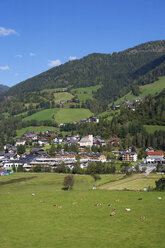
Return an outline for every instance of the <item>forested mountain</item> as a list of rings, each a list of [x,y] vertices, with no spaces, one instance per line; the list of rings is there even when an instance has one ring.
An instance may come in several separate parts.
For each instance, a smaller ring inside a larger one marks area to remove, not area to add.
[[[153,82],[159,76],[165,75],[165,40],[159,41],[149,42],[118,53],[108,54],[91,54],[79,60],[71,61],[47,71],[14,86],[8,90],[8,91],[1,95],[1,100],[3,100],[4,96],[21,96],[25,95],[29,92],[40,91],[44,89],[63,87],[73,88],[84,87],[100,84],[104,85],[96,92],[95,97],[98,101],[109,103],[126,94],[135,83],[140,85]]]
[[[68,62],[63,65],[56,67],[18,84],[0,94],[0,144],[7,142],[11,142],[16,135],[16,130],[26,127],[33,126],[57,126],[57,111],[64,108],[89,109],[95,115],[101,113],[110,108],[108,104],[112,104],[116,99],[124,96],[131,91],[134,96],[138,96],[141,88],[150,86],[153,81],[156,85],[158,77],[165,75],[165,40],[159,41],[149,42],[118,53],[108,54],[92,54],[78,60]],[[112,120],[102,119],[99,124],[87,124],[74,126],[69,123],[69,130],[79,132],[82,136],[91,132],[95,135],[99,135],[106,139],[111,136],[116,136],[121,138],[123,147],[133,145],[138,147],[153,146],[158,149],[165,149],[164,145],[165,131],[160,131],[151,135],[145,131],[144,125],[165,125],[165,91],[162,90],[165,86],[159,82],[159,91],[153,90],[154,94],[150,96],[145,92],[145,97],[141,103],[136,105],[136,111],[132,111],[125,104],[121,104],[120,110],[118,115],[113,114]],[[53,109],[55,114],[50,116],[46,119],[35,119],[33,114],[41,113],[45,109],[46,111]],[[66,104],[59,104],[60,100],[66,101]],[[25,119],[30,115],[30,121]],[[64,93],[62,88],[66,88]],[[65,119],[61,121],[65,124]]]
[[[1,93],[8,90],[9,88],[10,87],[0,84],[0,93]]]

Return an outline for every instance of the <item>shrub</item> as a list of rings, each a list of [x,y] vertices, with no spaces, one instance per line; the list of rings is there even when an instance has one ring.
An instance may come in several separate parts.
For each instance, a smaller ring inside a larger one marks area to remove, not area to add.
[[[64,177],[63,186],[65,186],[61,189],[66,190],[72,190],[72,188],[74,184],[75,180],[74,181],[74,176],[73,175],[69,175]]]
[[[156,186],[156,190],[163,191],[161,190],[165,190],[165,178],[162,178],[157,181],[155,181]]]

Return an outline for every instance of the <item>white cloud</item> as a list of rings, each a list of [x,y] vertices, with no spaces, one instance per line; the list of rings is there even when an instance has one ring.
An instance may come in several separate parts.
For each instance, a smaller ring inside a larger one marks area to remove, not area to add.
[[[58,60],[49,60],[48,66],[53,67],[61,65],[61,61],[57,59]]]
[[[15,34],[19,34],[13,29],[7,29],[3,27],[0,27],[0,36],[8,36],[12,34],[17,35]]]
[[[30,51],[29,56],[36,56],[36,54],[31,52]]]
[[[18,54],[14,57],[18,58],[22,58],[23,56],[20,54]]]
[[[70,55],[69,60],[76,60],[78,58],[75,56],[71,56]]]
[[[0,66],[0,70],[9,70],[9,66],[8,65],[6,66]]]

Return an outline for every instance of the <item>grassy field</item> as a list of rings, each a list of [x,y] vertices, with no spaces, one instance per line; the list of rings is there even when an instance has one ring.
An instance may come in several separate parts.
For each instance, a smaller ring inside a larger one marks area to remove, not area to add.
[[[100,87],[101,89],[102,85],[95,85],[97,86],[93,86],[84,88],[77,88],[71,91],[72,93],[73,94],[77,96],[80,102],[84,102],[88,99],[91,99],[92,101],[93,97],[93,92],[96,92]]]
[[[35,119],[39,121],[44,120],[52,120],[53,116],[57,114],[56,113],[61,109],[57,108],[52,108],[54,109],[47,109],[40,111],[25,118],[23,119],[26,121]]]
[[[143,190],[144,187],[149,187],[147,186],[154,187],[155,187],[155,178],[160,178],[163,176],[159,175],[151,174],[147,177],[145,177],[144,174],[135,174],[121,180],[113,182],[108,183],[102,186],[100,186],[100,189],[115,190],[122,190],[126,189],[131,190]]]
[[[67,92],[60,92],[58,93],[54,93],[55,101],[57,103],[61,102],[59,101],[61,100],[65,100],[66,101],[71,100],[74,96],[71,94]]]
[[[152,134],[156,131],[161,131],[159,130],[165,131],[165,126],[151,125],[144,125],[144,127],[148,133]]]
[[[81,119],[88,118],[93,115],[90,110],[86,109],[68,109],[70,108],[66,109],[64,108],[59,110],[55,116],[55,121],[58,123],[68,123],[72,121],[80,121]]]
[[[78,121],[82,119],[87,118],[93,115],[90,111],[91,110],[85,109],[79,109],[61,108],[56,108],[52,109],[47,109],[43,110],[25,118],[24,119],[25,121],[35,119],[39,121],[42,120],[52,120],[54,116],[54,120],[58,123],[65,123],[73,121]]]
[[[142,86],[140,86],[140,90],[141,92],[139,96],[137,96],[143,98],[148,95],[150,95],[148,94],[155,95],[156,93],[160,93],[165,87],[165,76],[161,77],[160,77],[158,81],[156,81],[153,83]],[[114,105],[120,104],[120,103],[124,102],[126,98],[132,101],[133,100],[138,97],[136,96],[134,96],[130,91],[129,93],[125,95],[125,96],[121,98],[116,101],[115,101]]]
[[[36,176],[36,178],[20,182],[11,183],[11,184],[0,185],[0,211],[1,215],[0,224],[0,231],[1,247],[6,248],[66,248],[70,247],[75,248],[107,248],[111,247],[116,248],[149,248],[164,248],[164,235],[165,219],[164,215],[165,205],[165,192],[151,192],[119,191],[97,190],[91,190],[92,185],[95,183],[91,176],[75,176],[75,184],[72,191],[62,191],[61,187],[64,175],[60,174],[33,174],[24,173],[1,177],[0,182],[4,182],[13,179]],[[116,178],[116,175],[103,176],[100,181],[110,180]],[[112,217],[109,216],[115,207],[116,209],[116,215]],[[124,208],[131,208],[131,212],[126,212]],[[141,220],[140,216],[146,216],[146,220]],[[101,203],[98,208],[93,205],[97,203]],[[160,195],[163,200],[157,200]],[[142,201],[137,201],[140,196]],[[107,205],[112,203],[112,208]],[[120,202],[114,202],[117,198]],[[36,194],[32,198],[32,193]],[[57,206],[62,206],[62,208],[57,208]],[[73,202],[78,203],[73,205]]]

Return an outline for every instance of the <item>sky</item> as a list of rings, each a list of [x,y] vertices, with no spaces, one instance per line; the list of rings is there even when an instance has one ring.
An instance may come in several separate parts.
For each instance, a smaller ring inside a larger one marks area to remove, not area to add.
[[[92,53],[111,53],[116,52],[150,41],[165,39],[165,22],[164,18],[165,0],[0,0],[0,84],[12,86],[51,68],[64,63],[70,60],[79,59]]]

